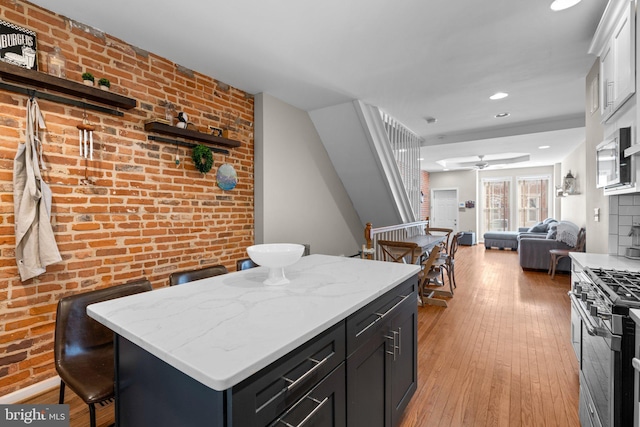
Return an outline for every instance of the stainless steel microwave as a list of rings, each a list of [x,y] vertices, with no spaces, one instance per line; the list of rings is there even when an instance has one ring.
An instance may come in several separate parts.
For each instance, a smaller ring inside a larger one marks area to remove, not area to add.
[[[631,184],[631,158],[625,157],[624,151],[631,146],[631,127],[618,128],[616,131],[596,147],[596,156],[597,188],[613,188]]]

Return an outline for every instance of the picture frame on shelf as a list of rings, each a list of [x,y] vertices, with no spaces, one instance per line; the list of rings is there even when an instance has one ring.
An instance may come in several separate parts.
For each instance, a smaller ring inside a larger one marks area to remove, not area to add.
[[[37,38],[35,32],[7,21],[0,20],[0,40],[3,40],[0,44],[0,61],[19,66],[26,69],[37,70],[38,61],[37,60]]]
[[[212,126],[208,126],[211,131],[211,135],[219,137],[223,137],[223,130],[220,128]]]

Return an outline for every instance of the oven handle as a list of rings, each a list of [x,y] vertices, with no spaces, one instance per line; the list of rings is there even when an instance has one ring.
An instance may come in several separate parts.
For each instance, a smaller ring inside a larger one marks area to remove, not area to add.
[[[568,292],[569,296],[570,296],[572,305],[575,306],[578,313],[583,321],[583,323],[588,334],[592,336],[602,337],[607,341],[609,346],[612,351],[621,351],[622,344],[622,340],[621,336],[612,334],[604,328],[600,328],[592,322],[591,317],[586,312],[578,301],[577,297],[572,292]]]
[[[575,295],[571,292],[568,292],[569,296],[570,296],[572,303],[576,308],[580,316],[585,324],[586,329],[588,334],[592,336],[599,336],[597,326],[593,324],[590,318],[579,303]]]

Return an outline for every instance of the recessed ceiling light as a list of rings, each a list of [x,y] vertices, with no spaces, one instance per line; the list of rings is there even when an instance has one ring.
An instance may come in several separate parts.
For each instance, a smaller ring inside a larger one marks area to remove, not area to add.
[[[551,147],[548,145],[543,145],[538,147],[540,149],[547,149]]]
[[[425,159],[421,157],[421,158],[416,159],[419,161],[423,161]]]
[[[571,7],[579,3],[582,0],[554,0],[550,6],[551,10],[556,11],[560,11]]]
[[[499,113],[494,116],[497,118],[502,118],[506,117],[510,115],[510,113],[506,112],[502,112],[504,113]]]
[[[500,92],[498,92],[488,97],[492,100],[497,100],[502,99],[508,97],[508,93]]]

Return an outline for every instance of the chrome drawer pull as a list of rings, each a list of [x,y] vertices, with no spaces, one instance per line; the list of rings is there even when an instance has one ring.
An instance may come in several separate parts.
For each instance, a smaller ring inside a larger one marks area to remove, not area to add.
[[[356,338],[373,326],[394,310],[408,298],[412,295],[400,295],[402,299],[383,314],[378,313],[374,313],[378,318],[372,322],[363,329],[356,334]]]
[[[386,350],[386,354],[393,355],[393,360],[395,361],[397,357],[396,352],[396,351],[399,347],[398,348],[398,344],[396,344],[396,337],[398,336],[398,332],[396,331],[392,331],[390,332],[394,335],[391,336],[387,335],[383,336],[387,339],[392,340],[392,349],[393,351]]]
[[[326,403],[329,399],[329,397],[325,397],[322,401],[319,401],[309,396],[307,398],[318,404],[300,423],[297,427],[301,427],[319,411]]]
[[[283,424],[287,427],[301,427],[305,425],[326,403],[329,399],[329,396],[325,397],[322,401],[320,401],[308,395],[302,399],[295,404],[277,420],[270,425],[273,426],[279,423]],[[293,425],[285,421],[284,418],[304,400],[304,399],[308,399],[312,401],[318,405],[296,426]]]
[[[291,383],[287,386],[286,391],[289,392],[298,385],[305,379],[320,368],[323,364],[327,362],[335,353],[333,352],[320,361],[316,360],[312,358],[308,358],[308,360],[315,364],[314,366],[298,378],[296,380],[292,380],[284,376],[281,378],[285,381]]]
[[[632,365],[635,370],[640,372],[640,359],[634,357],[633,359],[632,357]]]

